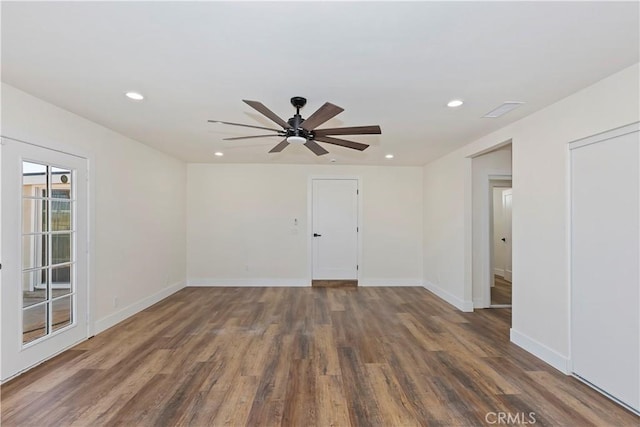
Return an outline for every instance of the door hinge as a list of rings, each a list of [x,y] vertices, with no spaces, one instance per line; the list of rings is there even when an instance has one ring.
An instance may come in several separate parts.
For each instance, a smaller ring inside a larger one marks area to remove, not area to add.
[[[359,265],[357,265],[356,268],[356,270],[359,270]]]
[[[356,231],[359,232],[359,227],[356,227]]]
[[[357,195],[359,195],[359,189],[357,189],[356,192]]]

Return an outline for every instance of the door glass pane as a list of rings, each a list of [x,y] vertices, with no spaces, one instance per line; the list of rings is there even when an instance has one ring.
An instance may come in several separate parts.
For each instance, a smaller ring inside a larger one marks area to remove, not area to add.
[[[69,296],[58,299],[52,300],[53,312],[53,331],[60,329],[71,324],[73,320],[72,315],[72,296]]]
[[[71,230],[71,203],[73,203],[69,201],[56,199],[51,199],[51,231],[67,231]]]
[[[72,267],[70,264],[65,266],[56,267],[51,269],[51,290],[53,298],[71,293],[72,289],[71,285],[72,285],[71,275]]]
[[[48,231],[47,222],[48,224],[47,211],[47,201],[43,199],[23,198],[22,223],[22,233],[31,233]]]
[[[27,308],[23,310],[23,343],[27,343],[48,334],[48,316],[47,309],[48,303],[43,304]]]
[[[27,307],[39,303],[46,301],[48,299],[47,288],[47,280],[48,268],[43,268],[45,269],[36,270],[23,273],[22,282],[23,307]]]
[[[64,198],[69,198],[68,195],[70,193],[72,182],[72,174],[70,170],[62,168],[55,167],[51,167],[51,184],[52,188],[51,197],[54,198],[60,198],[60,192],[67,192],[67,197],[61,197]]]
[[[46,165],[39,164],[28,162],[23,162],[23,196],[26,197],[46,197],[46,190],[43,196],[40,190],[42,188],[46,189],[48,180],[47,167]]]
[[[36,234],[34,235],[26,235],[22,237],[23,246],[22,247],[23,269],[29,269],[41,267],[48,265],[48,244],[47,244],[49,236],[42,234]]]
[[[62,234],[52,234],[51,237],[52,244],[51,247],[52,255],[51,259],[53,265],[64,263],[67,263],[71,261],[71,254],[72,250],[71,245],[71,233],[64,233]]]

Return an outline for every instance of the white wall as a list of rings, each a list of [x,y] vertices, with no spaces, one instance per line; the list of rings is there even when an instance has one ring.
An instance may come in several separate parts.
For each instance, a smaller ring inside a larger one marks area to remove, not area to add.
[[[489,291],[491,274],[493,275],[490,257],[491,252],[490,223],[490,217],[489,213],[491,193],[489,181],[491,177],[502,176],[510,176],[512,172],[511,161],[512,153],[511,144],[497,150],[472,158],[472,295],[474,307],[488,307],[490,303],[490,295]]]
[[[275,165],[249,164],[188,164],[187,207],[188,219],[187,234],[187,275],[191,285],[293,285],[306,286],[310,285],[308,210],[308,184],[310,176],[360,176],[362,203],[362,258],[360,262],[360,285],[421,285],[422,272],[422,168],[415,167]],[[294,219],[298,219],[298,226],[294,227]]]
[[[92,299],[92,316],[96,333],[112,325],[183,286],[185,282],[186,235],[186,165],[176,159],[7,85],[2,83],[2,135],[35,144],[89,157],[90,183],[90,275]],[[113,305],[117,296],[118,306]]]
[[[568,142],[640,120],[640,67],[636,64],[523,119],[486,136],[424,167],[425,245],[425,280],[431,281],[452,302],[463,302],[470,293],[471,282],[466,280],[471,261],[469,254],[471,229],[470,210],[470,161],[468,157],[511,139],[513,152],[513,299],[512,340],[563,371],[568,371],[569,341],[568,174]],[[447,262],[436,264],[436,257]]]
[[[424,286],[439,296],[463,311],[473,311],[471,280],[471,263],[464,264],[466,259],[471,259],[471,233],[465,233],[465,224],[469,223],[470,232],[471,206],[470,196],[471,192],[471,159],[448,156],[425,166],[423,176],[424,234],[423,240],[424,262]]]

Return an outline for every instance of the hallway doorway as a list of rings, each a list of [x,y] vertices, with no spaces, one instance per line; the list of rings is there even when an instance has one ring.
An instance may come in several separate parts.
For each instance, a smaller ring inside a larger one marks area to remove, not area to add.
[[[492,180],[490,184],[492,193],[491,208],[491,218],[492,232],[490,232],[492,253],[490,258],[492,277],[490,293],[490,307],[510,307],[512,302],[512,248],[511,215],[512,197],[511,180]]]
[[[500,239],[504,238],[510,243],[511,238],[504,235],[502,225],[496,231],[499,235],[494,236],[494,206],[502,208],[502,200],[494,201],[494,189],[499,188],[504,191],[512,187],[512,146],[510,140],[501,145],[472,158],[471,165],[471,245],[470,249],[471,261],[471,287],[474,309],[494,307],[491,300],[491,291],[495,286],[495,274],[494,261],[497,257],[496,253],[502,255],[498,258],[504,261],[504,244]],[[511,267],[506,267],[503,261],[500,274],[503,278],[506,270],[511,271]],[[496,191],[495,197],[499,196]]]

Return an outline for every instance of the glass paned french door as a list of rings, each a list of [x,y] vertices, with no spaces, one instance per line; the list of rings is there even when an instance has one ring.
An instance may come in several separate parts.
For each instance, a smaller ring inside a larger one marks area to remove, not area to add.
[[[7,138],[1,138],[0,151],[0,183],[2,202],[2,233],[1,238],[2,268],[0,272],[0,351],[0,380],[4,381],[36,365],[87,338],[89,333],[88,291],[88,163],[86,158]]]
[[[75,295],[73,273],[76,262],[73,250],[75,234],[74,224],[73,171],[51,165],[29,161],[22,161],[22,254],[23,258],[22,283],[22,343],[27,344],[73,323],[74,319],[74,299]]]

